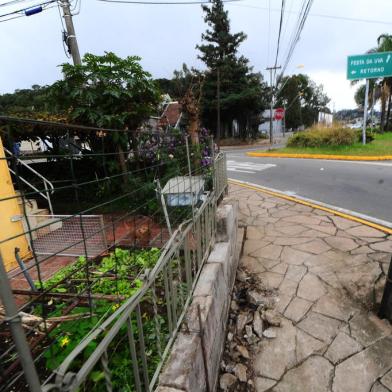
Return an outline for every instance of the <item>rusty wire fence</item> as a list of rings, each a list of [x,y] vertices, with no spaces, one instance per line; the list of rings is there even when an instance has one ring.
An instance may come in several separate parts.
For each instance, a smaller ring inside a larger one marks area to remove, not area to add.
[[[0,133],[8,152],[0,156],[0,163],[9,167],[8,188],[0,192],[0,202],[7,206],[7,216],[2,216],[2,227],[9,224],[12,229],[7,235],[0,231],[0,295],[0,391],[48,390],[147,391],[152,390],[189,301],[196,279],[214,241],[214,213],[217,201],[227,188],[224,154],[214,155],[211,138],[202,140],[204,150],[189,148],[185,134],[142,134],[136,144],[129,139],[126,149],[119,153],[109,134],[121,131],[72,126],[15,120],[6,122],[6,132]],[[62,145],[60,150],[38,151],[21,154],[11,153],[13,144],[21,134],[17,126],[45,127],[46,145]],[[40,173],[39,180],[45,179],[42,190],[34,180],[34,172]],[[79,150],[64,147],[75,143],[75,135],[79,135]],[[114,163],[120,161],[121,171],[113,171]],[[182,201],[184,205],[170,205],[169,200]],[[186,197],[178,197],[179,188]],[[204,184],[200,189],[195,189],[195,184]]]

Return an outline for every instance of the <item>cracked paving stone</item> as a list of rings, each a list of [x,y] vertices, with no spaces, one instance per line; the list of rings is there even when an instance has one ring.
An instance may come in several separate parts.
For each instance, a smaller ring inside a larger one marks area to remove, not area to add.
[[[322,315],[314,312],[310,311],[306,317],[301,321],[296,326],[312,336],[327,343],[330,344],[338,332],[339,328],[342,324],[342,322]]]
[[[376,251],[372,250],[369,246],[362,246],[350,252],[352,255],[363,254],[367,254],[375,252]]]
[[[297,330],[296,353],[297,363],[300,363],[310,356],[316,354],[320,354],[320,355],[324,352],[327,347],[326,343],[321,341],[298,329]]]
[[[307,273],[303,278],[299,284],[297,295],[302,298],[313,302],[317,300],[321,297],[326,294],[326,290],[323,284],[317,276]]]
[[[264,272],[257,275],[261,278],[263,284],[265,285],[267,289],[278,289],[284,277],[283,275],[277,273],[271,272]]]
[[[392,252],[392,241],[386,241],[382,242],[376,243],[370,245],[371,248],[378,251],[387,252]]]
[[[346,232],[350,235],[358,237],[371,237],[375,238],[380,237],[386,237],[386,234],[383,232],[370,227],[364,226],[366,225],[363,225],[348,229]]]
[[[305,225],[310,229],[322,232],[326,234],[333,235],[335,235],[337,231],[336,227],[332,224],[319,225],[315,225],[311,224],[313,225]]]
[[[330,346],[324,356],[331,361],[335,365],[350,356],[362,350],[362,346],[356,341],[352,338],[343,332],[339,332],[338,334]]]
[[[392,337],[385,337],[361,352],[352,356],[337,366],[335,370],[335,377],[333,381],[333,392],[345,392],[349,391],[362,392],[368,392],[376,380],[386,373],[391,366]]]
[[[312,310],[315,312],[323,314],[323,315],[344,321],[348,321],[352,315],[356,314],[356,309],[352,306],[345,300],[339,297],[339,295],[335,296],[330,294],[324,296],[319,299],[315,305]]]
[[[292,280],[287,278],[287,274],[283,281],[279,287],[279,292],[286,295],[291,296],[291,297],[295,295],[297,290],[298,284],[298,282]]]
[[[304,232],[308,230],[307,228],[300,225],[290,225],[288,226],[276,227],[275,230],[276,230],[283,234],[291,236],[297,235]]]
[[[249,255],[266,246],[270,244],[269,243],[268,241],[260,240],[246,240],[244,245],[244,249],[243,251],[245,255]]]
[[[324,239],[330,246],[336,249],[343,251],[351,251],[359,247],[359,246],[353,239],[344,237],[332,236],[334,237],[328,237]]]
[[[283,248],[282,246],[271,244],[270,244],[260,249],[259,250],[259,255],[264,258],[271,259],[275,260],[279,258],[282,252]]]
[[[386,387],[391,390],[392,390],[392,371],[391,369],[388,373],[381,378],[381,383]],[[392,363],[391,366],[392,368]]]
[[[256,392],[264,392],[270,390],[277,382],[277,381],[261,377],[257,377],[256,380],[255,384]]]
[[[288,217],[283,219],[283,221],[288,222],[298,223],[306,225],[319,225],[321,221],[321,218],[319,217],[313,217],[307,216],[304,214],[300,215],[296,215]]]
[[[287,369],[295,366],[296,362],[295,352],[296,342],[296,329],[290,321],[283,319],[282,322],[281,327],[273,328],[276,332],[277,338],[270,340],[265,339],[260,342],[258,346],[258,350],[255,356],[254,367],[257,375],[276,380],[280,379]]]
[[[294,245],[301,244],[312,241],[312,238],[308,237],[286,237],[282,236],[284,237],[279,237],[275,238],[274,243],[274,244],[284,246],[290,246]]]
[[[263,229],[258,227],[252,226],[248,226],[247,229],[246,236],[248,240],[259,240],[263,238],[265,233]]]
[[[307,270],[305,266],[289,265],[286,274],[286,278],[296,282],[299,282],[303,277],[306,274]]]
[[[270,244],[271,245],[264,246],[263,248],[259,249],[254,252],[251,253],[252,256],[265,258],[267,259],[278,260],[281,254],[283,248],[282,246]]]
[[[313,304],[312,302],[306,300],[301,298],[295,297],[290,303],[286,309],[284,316],[289,319],[293,321],[294,323],[298,323],[304,316],[308,311]]]
[[[336,272],[337,278],[346,291],[348,291],[351,296],[367,305],[371,305],[373,302],[373,297],[374,285],[382,271],[380,267],[377,263],[369,263],[353,266],[349,266],[344,270]]]
[[[274,391],[279,392],[327,392],[330,390],[329,385],[333,372],[333,366],[325,359],[319,356],[314,356],[309,358],[299,366],[288,371],[284,376],[281,382],[280,382],[274,387]]]
[[[349,323],[351,332],[351,336],[364,346],[366,347],[372,344],[378,340],[392,333],[392,328],[383,321],[379,319],[374,315],[361,312],[352,318]]]
[[[344,230],[357,226],[359,226],[362,224],[353,221],[347,220],[347,219],[336,216],[331,216],[330,219],[332,219],[333,222],[337,228]]]
[[[379,382],[377,381],[372,387],[371,391],[369,392],[390,392],[390,390],[385,387]]]
[[[263,265],[262,261],[259,260],[250,256],[243,256],[240,261],[240,263],[241,267],[245,268],[250,274],[256,274],[261,273],[266,271],[266,269]]]
[[[336,271],[346,267],[346,263],[342,259],[338,258],[333,258],[329,257],[325,254],[321,255],[313,255],[305,261],[305,266],[309,267],[309,272],[316,274],[322,273],[323,272]]]
[[[299,250],[318,255],[323,253],[331,249],[332,248],[323,241],[319,239],[317,239],[310,242],[304,244],[296,245],[294,247]]]
[[[288,268],[288,265],[285,263],[281,263],[275,266],[271,269],[270,268],[270,272],[274,272],[280,274],[285,275]]]
[[[283,250],[281,255],[281,259],[283,263],[284,262],[288,264],[298,265],[302,265],[308,258],[312,256],[311,254],[291,248],[291,247],[286,246]]]
[[[283,314],[285,310],[290,302],[292,298],[292,296],[283,294],[280,294],[278,298],[278,300],[275,309],[278,313]]]

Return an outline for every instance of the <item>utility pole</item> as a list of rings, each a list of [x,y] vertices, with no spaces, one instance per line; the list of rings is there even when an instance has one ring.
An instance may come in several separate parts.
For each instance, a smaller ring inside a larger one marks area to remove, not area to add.
[[[67,32],[66,33],[66,43],[68,47],[73,60],[74,65],[81,65],[81,59],[80,55],[77,41],[70,8],[70,4],[69,0],[61,0],[59,3],[62,8],[63,12],[63,16],[65,23]]]
[[[273,116],[274,96],[274,91],[273,78],[272,73],[273,71],[281,68],[281,66],[278,66],[274,65],[276,66],[266,68],[267,71],[270,71],[270,79],[271,95],[270,114],[270,128],[269,132],[270,142],[271,146],[273,143]]]

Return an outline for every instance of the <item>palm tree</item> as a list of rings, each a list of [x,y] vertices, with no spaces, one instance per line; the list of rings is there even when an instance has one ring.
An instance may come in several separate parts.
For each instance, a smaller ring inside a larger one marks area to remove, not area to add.
[[[391,98],[392,78],[388,77],[382,80],[381,95],[381,122],[380,127],[382,131],[389,128],[389,120],[391,109]],[[380,52],[392,51],[392,35],[388,34],[383,34],[378,37],[377,42],[377,51]]]

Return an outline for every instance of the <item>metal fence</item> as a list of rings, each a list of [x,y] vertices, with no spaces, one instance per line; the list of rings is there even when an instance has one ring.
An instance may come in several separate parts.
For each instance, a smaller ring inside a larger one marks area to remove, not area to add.
[[[118,364],[116,358],[120,357],[128,365],[126,373],[127,384],[123,385],[124,390],[151,391],[156,383],[161,368],[172,344],[191,298],[194,287],[202,267],[207,258],[214,243],[215,226],[214,221],[216,204],[215,194],[211,193],[196,213],[194,220],[184,223],[173,235],[162,253],[158,262],[151,272],[146,272],[144,284],[140,291],[128,300],[103,323],[90,333],[78,347],[72,352],[55,372],[55,379],[43,389],[47,391],[51,390],[66,391],[90,390],[94,384],[92,375],[100,374],[105,391],[119,390],[121,384],[115,368]],[[89,355],[86,361],[80,364],[80,358],[85,357],[92,344],[97,346]]]
[[[116,363],[115,358],[120,357],[129,364],[127,379],[129,389],[121,390],[151,391],[156,384],[159,373],[177,333],[191,299],[193,290],[204,263],[207,259],[215,240],[215,213],[217,200],[227,189],[226,163],[224,154],[220,154],[215,158],[214,177],[216,191],[212,192],[197,211],[193,219],[183,224],[176,230],[164,249],[156,265],[151,272],[147,271],[142,289],[127,301],[102,324],[89,334],[83,342],[70,354],[56,371],[55,379],[47,384],[44,389],[48,390],[66,391],[89,390],[93,384],[92,375],[100,374],[106,391],[118,390],[118,375],[113,379]],[[96,341],[100,341],[95,349],[84,363],[80,364],[79,360]],[[151,335],[150,326],[154,331]]]
[[[104,221],[103,215],[27,215],[30,224],[36,228],[32,233],[32,240],[35,252],[39,256],[43,255],[72,256],[86,256],[90,258],[98,256],[107,249],[107,245]],[[81,242],[82,237],[87,240]]]
[[[226,158],[225,154],[221,152],[221,153],[217,154],[214,165],[214,179],[215,183],[214,186],[216,194],[217,199],[218,199],[226,192],[227,188],[227,169]]]
[[[227,189],[226,160],[224,154],[220,153],[215,157],[211,168],[213,185],[212,190],[192,215],[192,219],[185,221],[177,228],[161,250],[159,260],[151,270],[145,270],[140,278],[144,284],[134,295],[120,303],[114,303],[110,316],[101,320],[67,356],[64,361],[44,380],[37,380],[37,373],[27,349],[28,345],[21,325],[17,322],[19,315],[17,308],[13,309],[7,316],[11,326],[17,330],[14,334],[16,347],[31,391],[120,391],[152,391],[157,382],[159,373],[170,350],[192,297],[192,293],[203,265],[209,254],[215,239],[215,214],[217,202]],[[47,231],[41,235],[37,234],[35,241],[46,238],[58,230],[65,230],[64,223],[67,219],[62,219],[62,226],[50,231],[50,225],[56,222],[45,225]],[[96,232],[102,234],[102,220],[96,221]],[[60,239],[63,248],[65,241]]]

